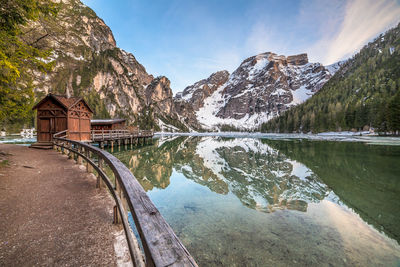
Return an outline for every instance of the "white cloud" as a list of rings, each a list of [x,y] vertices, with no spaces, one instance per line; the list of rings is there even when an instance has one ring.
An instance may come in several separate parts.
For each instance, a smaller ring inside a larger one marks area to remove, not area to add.
[[[400,19],[400,7],[395,0],[351,0],[346,3],[343,20],[337,31],[332,31],[328,30],[322,34],[322,38],[310,49],[311,58],[316,60],[325,64],[330,64],[349,57],[357,52],[370,40],[375,37],[380,33],[395,25]]]
[[[278,39],[275,33],[275,30],[268,26],[260,20],[260,21],[254,24],[250,30],[249,34],[245,41],[245,50],[253,55],[265,52],[271,52],[280,53],[283,49],[282,44],[278,44]]]

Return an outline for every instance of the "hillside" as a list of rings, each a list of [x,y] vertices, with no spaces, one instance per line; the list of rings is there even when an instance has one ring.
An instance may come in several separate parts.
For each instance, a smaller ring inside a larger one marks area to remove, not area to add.
[[[184,117],[186,123],[195,129],[202,128],[208,130],[252,130],[259,129],[260,125],[270,119],[277,116],[284,111],[293,106],[301,103],[317,92],[330,78],[337,69],[338,64],[326,68],[321,63],[309,63],[307,54],[293,55],[288,57],[268,52],[248,58],[242,62],[238,68],[231,74],[226,71],[221,71],[213,74],[209,77],[185,88],[183,92],[177,94],[175,98],[175,107],[179,115]]]
[[[33,72],[33,84],[36,102],[49,92],[84,97],[95,112],[94,118],[126,118],[130,124],[136,124],[143,128],[152,128],[159,129],[160,120],[164,120],[164,124],[172,124],[182,129],[187,128],[179,122],[178,117],[174,109],[173,96],[169,80],[165,77],[154,77],[146,72],[145,67],[138,62],[134,55],[117,47],[114,37],[110,29],[101,18],[97,17],[94,11],[77,0],[64,0],[59,3],[59,12],[56,18],[48,19],[30,23],[26,30],[27,34],[24,38],[35,41],[37,47],[51,50],[53,54],[45,61],[54,62],[54,67],[49,73]]]
[[[322,89],[306,102],[287,111],[280,116],[269,121],[262,125],[262,132],[312,132],[356,130],[375,128],[382,132],[400,130],[400,23],[398,26],[388,31],[365,46],[353,57],[344,63],[332,78],[324,85]]]

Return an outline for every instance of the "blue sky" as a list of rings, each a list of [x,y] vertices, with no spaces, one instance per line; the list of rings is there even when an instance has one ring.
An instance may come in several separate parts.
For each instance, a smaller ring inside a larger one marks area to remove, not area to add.
[[[330,64],[350,56],[356,52],[365,44],[380,33],[397,24],[400,20],[400,0],[294,0],[290,1],[254,0],[150,0],[82,0],[85,4],[92,8],[105,22],[111,29],[119,47],[134,54],[138,61],[145,66],[147,72],[155,76],[166,75],[171,81],[171,88],[175,93],[199,80],[207,77],[213,72],[226,69],[230,72],[234,71],[245,58],[267,51],[285,55],[308,53],[310,61]]]

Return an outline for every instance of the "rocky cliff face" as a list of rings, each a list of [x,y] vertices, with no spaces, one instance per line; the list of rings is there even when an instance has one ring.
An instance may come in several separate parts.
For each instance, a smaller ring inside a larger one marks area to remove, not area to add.
[[[175,108],[177,113],[183,118],[184,122],[191,126],[194,129],[201,129],[202,125],[198,123],[195,113],[201,108],[203,107],[205,99],[209,97],[213,93],[228,80],[229,76],[229,72],[224,70],[212,74],[211,76],[185,88],[183,92],[179,93],[175,96]]]
[[[329,79],[332,75],[327,69],[319,63],[309,63],[307,54],[296,55],[287,57],[268,52],[257,55],[244,60],[238,68],[228,78],[226,72],[223,79],[210,90],[204,86],[208,80],[212,78],[214,74],[209,78],[186,88],[182,93],[178,94],[175,98],[176,105],[180,106],[191,105],[192,109],[183,110],[177,107],[177,112],[187,117],[194,118],[187,122],[192,123],[207,129],[215,129],[224,126],[250,130],[255,129],[262,123],[276,116],[292,106],[302,103],[320,89]]]
[[[146,91],[146,105],[150,105],[154,104],[157,111],[161,114],[163,113],[169,115],[174,116],[175,111],[173,101],[173,95],[172,91],[170,87],[170,82],[167,77],[161,76],[163,77],[158,77],[152,80],[152,82],[147,86]]]
[[[190,100],[191,103],[194,109],[197,110],[203,106],[204,99],[211,95],[216,89],[222,85],[228,80],[229,76],[229,72],[225,70],[224,71],[220,71],[212,74],[209,78],[199,81],[192,85],[185,88],[183,92],[176,95],[176,100]]]
[[[60,5],[60,12],[55,20],[43,20],[29,26],[30,30],[29,38],[37,41],[38,46],[53,49],[52,56],[48,59],[54,62],[54,70],[48,74],[36,73],[34,82],[35,90],[38,99],[50,92],[75,96],[83,96],[95,111],[95,117],[124,117],[133,122],[138,120],[143,109],[151,107],[154,112],[151,117],[157,122],[158,118],[170,115],[175,119],[173,100],[168,78],[163,77],[153,78],[132,54],[118,48],[110,28],[93,11],[78,0],[61,0]]]

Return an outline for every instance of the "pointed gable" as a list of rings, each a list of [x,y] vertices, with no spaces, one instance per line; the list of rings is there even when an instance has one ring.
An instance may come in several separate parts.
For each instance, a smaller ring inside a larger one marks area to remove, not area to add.
[[[54,95],[50,93],[32,108],[33,110],[38,108],[39,107],[48,100],[51,99],[55,100],[55,102],[60,104],[60,106],[67,110],[68,110],[76,105],[80,102],[82,101],[83,103],[92,114],[93,112],[93,111],[83,98],[79,97],[69,97],[57,95]]]

